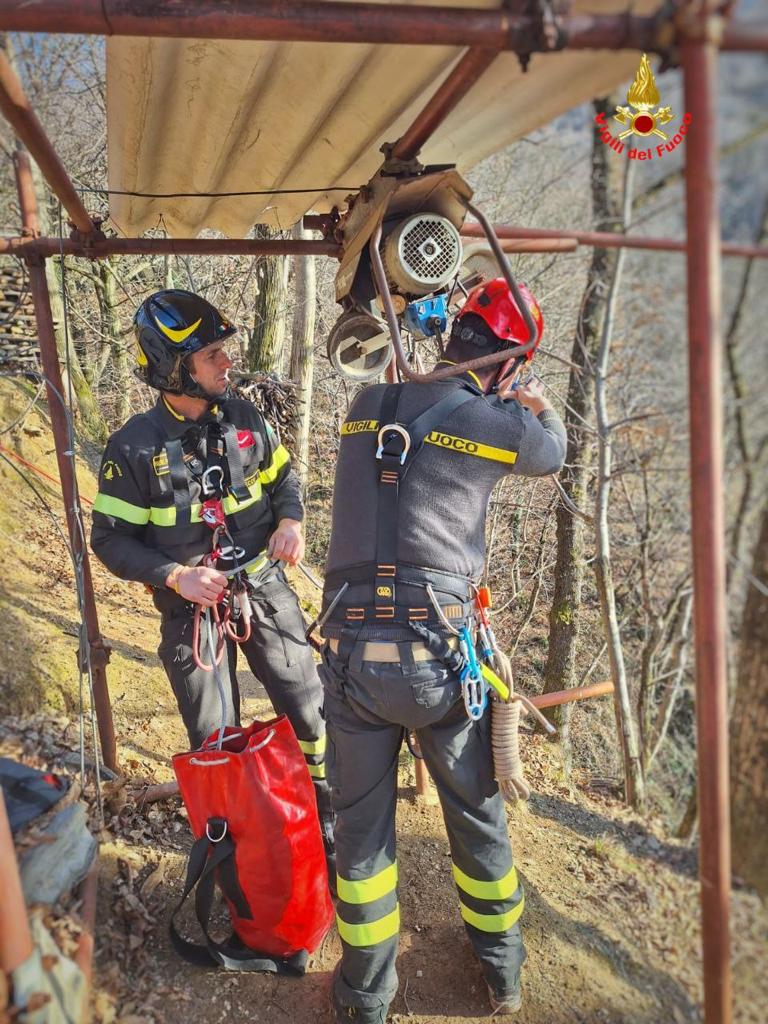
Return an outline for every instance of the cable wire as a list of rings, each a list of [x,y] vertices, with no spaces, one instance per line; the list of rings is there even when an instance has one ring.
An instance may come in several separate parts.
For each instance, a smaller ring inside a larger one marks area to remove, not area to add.
[[[189,192],[167,193],[154,193],[129,190],[118,190],[89,187],[76,187],[77,192],[109,196],[113,195],[151,199],[202,198],[219,198],[280,195],[321,194],[334,191],[356,192],[359,186],[329,186],[318,188],[286,189],[270,189],[229,192]]]
[[[67,403],[61,398],[66,417],[68,437],[68,447],[64,454],[70,460],[72,473],[72,503],[69,520],[72,524],[72,535],[70,539],[70,553],[73,563],[80,616],[78,665],[80,764],[82,781],[85,785],[85,714],[84,681],[87,677],[96,798],[98,815],[103,828],[104,818],[101,784],[101,753],[96,720],[91,649],[85,617],[85,587],[83,565],[87,548],[84,525],[82,521],[76,470],[75,436],[72,412],[74,405],[70,348],[69,315],[66,268],[63,247],[63,222],[62,205],[58,202],[58,216],[65,365],[67,376]],[[80,543],[75,544],[75,535]]]

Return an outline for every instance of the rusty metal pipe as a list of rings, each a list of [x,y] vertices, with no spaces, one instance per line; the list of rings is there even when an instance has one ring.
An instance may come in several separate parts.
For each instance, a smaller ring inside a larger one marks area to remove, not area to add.
[[[87,545],[81,531],[82,512],[74,481],[74,475],[70,459],[65,453],[70,446],[68,421],[60,398],[64,392],[59,363],[44,260],[29,260],[28,265],[30,285],[33,301],[49,409],[70,540],[75,558],[81,562],[83,601],[82,613],[86,624],[87,639],[91,655],[93,694],[103,761],[112,771],[119,772],[114,729],[106,673],[108,651],[101,636],[95,600]]]
[[[94,225],[63,165],[30,105],[21,83],[4,52],[0,49],[0,110],[9,122],[20,140],[27,146],[52,190],[61,201],[77,229],[84,233],[94,232]],[[2,8],[0,8],[0,22],[4,21]]]
[[[729,21],[724,27],[720,49],[731,52],[768,52],[768,25],[764,22],[735,22]]]
[[[563,704],[612,694],[614,689],[613,683],[609,680],[594,684],[541,694],[530,698],[531,703],[539,709],[552,707]]]
[[[34,189],[31,166],[28,153],[24,149],[18,148],[14,151],[13,158],[15,177],[21,213],[25,231],[29,237],[37,238],[40,233],[37,205]]]
[[[606,248],[630,248],[660,251],[687,252],[687,242],[661,237],[650,237],[632,236],[609,232],[589,232],[522,227],[515,225],[494,225],[494,230],[499,239],[572,239],[581,245],[596,246]],[[768,258],[768,247],[728,242],[721,242],[720,248],[723,255],[753,258]],[[462,237],[471,238],[485,238],[485,233],[480,225],[470,222],[464,224],[461,230]]]
[[[500,51],[481,48],[473,48],[467,51],[407,130],[403,134],[393,147],[391,157],[403,160],[410,160],[416,157],[424,144],[479,79]]]
[[[0,20],[5,30],[18,31],[183,38],[370,43],[394,43],[408,45],[443,45],[534,52],[551,48],[541,37],[539,20],[535,16],[511,14],[506,8],[445,8],[420,5],[328,2],[319,3],[297,0],[143,0],[15,0],[0,0]],[[656,53],[670,45],[662,30],[662,19],[625,15],[571,14],[560,19],[564,45],[576,49],[636,49]],[[750,25],[736,24],[723,34],[722,47],[764,49],[765,36],[760,25],[750,46]]]
[[[0,238],[0,255],[5,254],[39,258],[62,254],[98,259],[111,255],[167,254],[188,255],[306,255],[340,257],[342,250],[338,244],[321,240],[277,239],[133,238],[110,238],[90,243],[70,239],[17,237],[13,238]]]
[[[139,805],[142,806],[147,803],[151,803],[168,799],[178,796],[180,794],[178,783],[175,779],[168,782],[150,785],[143,791]]]
[[[101,635],[94,595],[87,545],[81,530],[82,516],[72,464],[66,453],[70,446],[69,426],[61,398],[64,392],[56,345],[44,259],[33,253],[27,261],[39,343],[64,504],[73,554],[81,562],[83,613],[91,655],[94,702],[104,763],[113,771],[118,772],[115,737],[106,674],[109,653]],[[23,226],[30,231],[37,218],[37,209],[29,160],[16,159],[15,166],[20,202],[26,215],[32,219]]]
[[[730,1024],[732,1004],[729,925],[729,904],[731,875],[727,722],[728,718],[726,659],[727,620],[725,599],[723,418],[721,368],[721,274],[719,249],[718,166],[716,129],[717,47],[714,42],[700,38],[685,40],[681,50],[686,110],[693,115],[686,151],[687,286],[690,414],[690,455],[696,680],[697,766],[700,843],[699,869],[701,889],[705,1024]]]
[[[218,39],[254,39],[261,40],[466,46],[529,52],[550,48],[540,38],[540,19],[529,15],[515,15],[503,8],[487,9],[398,4],[326,2],[320,3],[297,0],[147,0],[11,0],[0,0],[0,20],[6,30],[17,31],[78,33],[104,35]],[[658,24],[655,18],[617,15],[571,15],[560,20],[568,43],[578,48],[626,48],[631,45],[654,52],[658,47]]]

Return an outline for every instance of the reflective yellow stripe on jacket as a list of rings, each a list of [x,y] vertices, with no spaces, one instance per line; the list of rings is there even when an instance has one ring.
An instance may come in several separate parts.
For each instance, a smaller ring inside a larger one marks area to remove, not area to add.
[[[171,527],[176,525],[176,506],[154,506],[144,508],[99,492],[94,502],[94,511],[137,525],[143,525],[149,522],[158,527]],[[260,500],[262,496],[262,483],[274,481],[282,465],[289,461],[288,453],[283,449],[286,458],[276,466],[276,458],[268,469],[261,472],[256,478],[250,476],[247,486],[250,496],[241,502],[231,495],[226,496],[222,502],[223,511],[228,515],[239,512]],[[202,504],[195,502],[190,507],[190,522],[195,523],[201,522]]]
[[[452,435],[439,431],[432,431],[425,437],[425,442],[457,454],[466,454],[485,459],[510,464],[515,464],[518,453],[458,436]],[[377,432],[379,428],[379,422],[375,420],[358,420],[344,422],[339,433],[343,437],[363,433]]]

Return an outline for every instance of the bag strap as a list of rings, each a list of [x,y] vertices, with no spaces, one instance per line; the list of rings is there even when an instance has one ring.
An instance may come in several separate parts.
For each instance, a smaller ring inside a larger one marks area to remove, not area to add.
[[[229,942],[217,943],[211,937],[208,929],[217,879],[224,895],[234,906],[239,917],[252,920],[253,914],[237,877],[235,861],[235,844],[228,831],[225,818],[210,818],[206,825],[206,834],[194,843],[189,857],[183,894],[174,910],[169,923],[169,932],[172,945],[180,957],[190,964],[202,967],[221,966],[229,970],[300,975],[305,973],[308,957],[307,950],[300,950],[291,957],[281,958],[259,953],[246,946],[234,935]],[[205,944],[198,944],[182,938],[176,926],[176,918],[189,895],[195,887],[195,908],[197,920],[205,939]],[[220,838],[215,838],[216,832],[220,833]]]

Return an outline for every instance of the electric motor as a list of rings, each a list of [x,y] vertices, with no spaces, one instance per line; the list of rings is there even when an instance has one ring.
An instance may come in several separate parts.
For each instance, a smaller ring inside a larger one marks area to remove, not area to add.
[[[381,246],[382,257],[386,273],[393,290],[406,295],[418,297],[437,291],[451,281],[459,269],[462,257],[462,246],[458,229],[446,218],[436,214],[424,213],[411,216],[400,222],[384,239]]]

